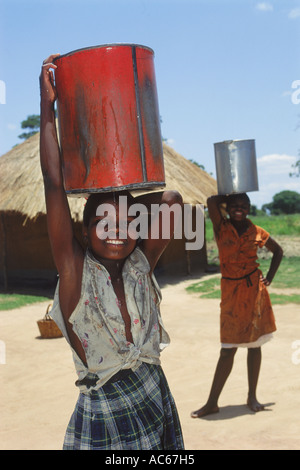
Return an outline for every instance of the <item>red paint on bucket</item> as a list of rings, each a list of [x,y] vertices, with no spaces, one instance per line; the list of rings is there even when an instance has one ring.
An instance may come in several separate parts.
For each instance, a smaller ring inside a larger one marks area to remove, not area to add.
[[[154,65],[154,52],[147,47],[135,45],[105,45],[78,50],[59,57],[55,61],[56,66],[55,77],[58,97],[57,102],[60,140],[66,191],[74,195],[122,189],[140,189],[164,186],[164,175],[163,154]]]

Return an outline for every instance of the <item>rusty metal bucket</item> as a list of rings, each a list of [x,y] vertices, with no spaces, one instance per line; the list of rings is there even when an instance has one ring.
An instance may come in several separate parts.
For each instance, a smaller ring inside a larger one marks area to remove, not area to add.
[[[163,187],[165,183],[162,142],[154,65],[154,51],[148,47],[131,44],[119,44],[98,46],[77,50],[55,58],[55,76],[57,95],[58,125],[66,192],[70,195],[84,195],[88,193],[127,189],[143,189]]]
[[[214,145],[216,170],[217,178],[218,193],[222,195],[255,191],[258,191],[258,181],[255,146],[255,140],[250,139],[248,140],[233,140],[216,143]]]

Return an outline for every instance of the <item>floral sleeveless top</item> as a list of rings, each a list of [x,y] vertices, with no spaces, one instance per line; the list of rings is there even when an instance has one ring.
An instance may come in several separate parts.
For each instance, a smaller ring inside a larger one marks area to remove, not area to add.
[[[80,381],[90,372],[97,375],[99,379],[94,389],[100,388],[108,380],[121,369],[137,369],[142,362],[160,365],[160,353],[170,342],[169,336],[164,328],[160,312],[161,292],[154,275],[149,274],[150,266],[146,257],[140,249],[136,248],[126,260],[122,272],[127,309],[131,319],[131,328],[133,343],[127,341],[125,334],[125,326],[109,274],[105,267],[87,250],[84,262],[80,300],[69,319],[74,331],[81,341],[86,356],[87,368],[72,348],[73,356],[76,371]],[[70,344],[59,302],[59,281],[54,298],[53,307],[50,314]],[[81,391],[86,391],[86,386],[80,386]]]

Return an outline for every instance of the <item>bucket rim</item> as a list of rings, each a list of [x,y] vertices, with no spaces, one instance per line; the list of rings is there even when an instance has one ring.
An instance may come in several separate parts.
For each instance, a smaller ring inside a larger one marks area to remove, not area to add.
[[[214,146],[219,145],[229,145],[233,143],[240,142],[255,142],[255,139],[251,138],[253,139],[230,139],[214,143]]]
[[[58,60],[62,58],[67,57],[76,53],[93,49],[120,47],[126,47],[147,49],[148,50],[154,55],[154,51],[151,47],[139,44],[133,43],[109,43],[105,44],[99,45],[85,47],[83,48],[76,49],[64,54],[62,54],[57,57],[53,60],[53,63]]]

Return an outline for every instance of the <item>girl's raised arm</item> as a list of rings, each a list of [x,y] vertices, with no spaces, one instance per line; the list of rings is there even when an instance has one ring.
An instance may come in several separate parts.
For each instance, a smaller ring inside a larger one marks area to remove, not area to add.
[[[60,275],[62,273],[71,267],[77,255],[82,256],[81,249],[79,244],[74,237],[70,212],[66,194],[64,187],[61,163],[61,159],[56,129],[55,121],[54,104],[57,97],[53,71],[56,67],[53,63],[54,58],[60,54],[54,54],[43,62],[40,78],[41,104],[40,141],[40,160],[44,183],[46,203],[48,231],[55,264]]]
[[[226,196],[220,195],[216,195],[209,197],[207,200],[207,206],[209,213],[210,218],[212,222],[215,234],[217,234],[219,230],[223,217],[220,207],[221,204],[226,202]]]
[[[148,235],[146,239],[142,240],[141,247],[147,258],[150,264],[151,272],[154,269],[161,255],[172,238],[174,234],[175,227],[182,215],[182,210],[183,203],[181,195],[176,191],[165,191],[161,193],[150,193],[136,198],[137,202],[143,204],[147,207],[149,215],[151,212],[151,218],[149,226]],[[156,236],[152,237],[154,233]]]

